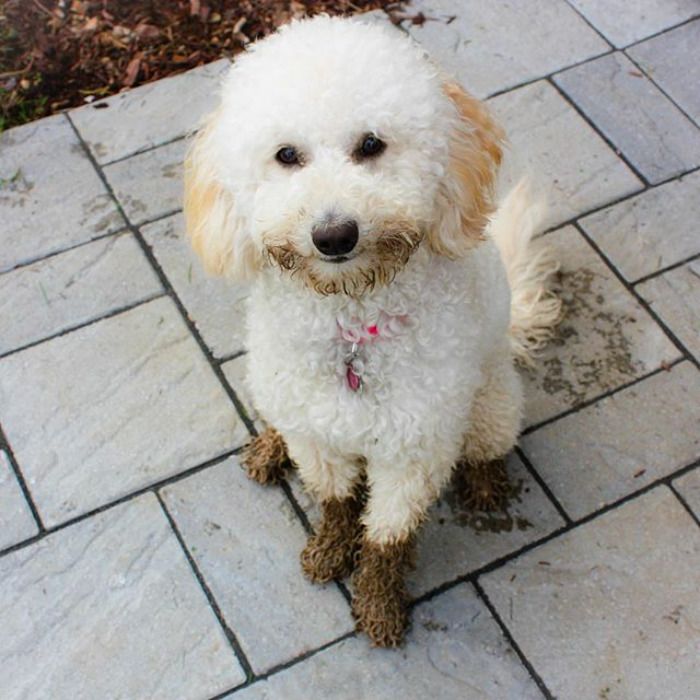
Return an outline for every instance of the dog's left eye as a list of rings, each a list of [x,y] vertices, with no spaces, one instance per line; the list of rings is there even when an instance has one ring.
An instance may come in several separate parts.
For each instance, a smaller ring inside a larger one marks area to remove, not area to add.
[[[294,147],[290,146],[285,146],[278,150],[275,156],[276,160],[280,163],[287,166],[300,164],[300,155]]]
[[[359,158],[368,158],[375,157],[382,153],[386,147],[386,144],[379,138],[372,134],[366,134],[363,138],[356,151],[356,156]]]

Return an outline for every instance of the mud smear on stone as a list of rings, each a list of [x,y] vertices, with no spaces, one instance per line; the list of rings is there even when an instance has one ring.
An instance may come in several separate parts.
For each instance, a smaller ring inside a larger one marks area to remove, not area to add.
[[[566,348],[561,357],[551,355],[540,362],[543,369],[540,383],[543,390],[550,395],[561,394],[569,406],[574,407],[591,397],[615,387],[621,382],[635,378],[643,368],[642,363],[633,359],[631,342],[626,333],[629,326],[637,321],[633,316],[606,309],[606,298],[599,288],[608,281],[599,274],[587,268],[581,268],[574,271],[563,271],[560,277],[563,308],[563,319],[552,342],[553,348]],[[587,332],[586,337],[580,333],[584,327]]]
[[[163,177],[171,179],[180,178],[182,174],[181,167],[179,163],[167,165],[162,167],[161,172]]]
[[[470,528],[478,533],[483,532],[496,533],[511,532],[515,530],[523,531],[535,527],[527,518],[511,512],[517,504],[522,503],[522,495],[530,490],[524,486],[523,480],[519,479],[516,483],[511,482],[506,486],[507,492],[504,501],[500,508],[491,511],[475,510],[469,507],[461,496],[459,485],[453,482],[445,494],[444,499],[448,505],[453,515],[453,522],[461,526]]]
[[[80,142],[73,142],[70,144],[69,151],[70,153],[81,156],[85,156],[85,152],[83,147]]]
[[[112,199],[106,194],[101,194],[89,201],[83,203],[82,208],[83,214],[87,216],[88,215],[100,212],[110,205]]]
[[[0,192],[4,193],[9,192],[14,194],[25,195],[29,193],[34,187],[34,183],[26,177],[21,168],[19,168],[9,176],[0,176]]]
[[[436,631],[445,632],[449,631],[449,627],[447,625],[439,623],[435,621],[431,620],[427,620],[422,623],[423,628],[429,631]]]
[[[128,209],[131,215],[143,213],[147,211],[147,207],[145,203],[140,200],[129,195],[125,195],[123,198],[123,204],[125,209]]]

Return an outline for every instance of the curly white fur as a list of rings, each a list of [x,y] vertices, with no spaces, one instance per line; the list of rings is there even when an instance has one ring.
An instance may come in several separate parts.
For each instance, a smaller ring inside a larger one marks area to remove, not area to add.
[[[370,493],[364,517],[367,535],[379,544],[403,540],[421,521],[460,457],[483,461],[504,455],[517,440],[522,407],[520,384],[513,365],[513,348],[521,358],[542,342],[559,309],[546,290],[545,279],[552,269],[543,253],[530,253],[536,218],[524,186],[516,189],[493,219],[492,189],[500,160],[501,132],[484,107],[441,73],[420,47],[392,29],[322,17],[295,23],[256,45],[235,63],[223,87],[221,105],[200,131],[186,164],[186,214],[193,243],[210,271],[253,279],[248,318],[249,388],[259,413],[283,435],[307,488],[323,499],[348,497],[362,469],[366,469]],[[311,229],[329,216],[352,218],[359,226],[356,256],[340,265],[329,262],[313,247]],[[379,245],[388,231],[416,235],[420,245],[402,264],[379,255]],[[348,388],[346,360],[353,332],[363,335],[374,325],[378,333],[359,348],[363,391]],[[369,132],[385,141],[387,149],[375,159],[359,160],[353,156],[359,139]],[[285,167],[275,160],[277,150],[291,144],[304,156],[301,166]],[[283,247],[290,255],[289,269],[280,269],[269,252]],[[351,284],[346,289],[332,286],[339,278]]]

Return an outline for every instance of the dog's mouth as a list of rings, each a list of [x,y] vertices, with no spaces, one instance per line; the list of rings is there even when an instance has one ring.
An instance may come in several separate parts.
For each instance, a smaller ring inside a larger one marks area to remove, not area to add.
[[[319,258],[321,261],[337,265],[350,261],[354,259],[358,256],[358,253],[348,255],[342,255],[330,257],[326,256],[320,256]]]
[[[322,255],[303,256],[293,245],[267,245],[267,255],[271,263],[299,278],[308,286],[321,295],[342,294],[356,297],[373,288],[390,284],[418,247],[423,237],[420,228],[404,221],[386,223],[371,242],[362,243],[347,255],[330,256]],[[333,270],[323,262],[335,266]]]

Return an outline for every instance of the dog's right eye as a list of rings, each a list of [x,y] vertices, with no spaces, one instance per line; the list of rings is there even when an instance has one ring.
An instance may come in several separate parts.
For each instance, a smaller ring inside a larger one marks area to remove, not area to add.
[[[290,146],[285,146],[278,150],[275,156],[276,160],[283,165],[288,166],[300,164],[300,158],[299,154],[295,148]]]

